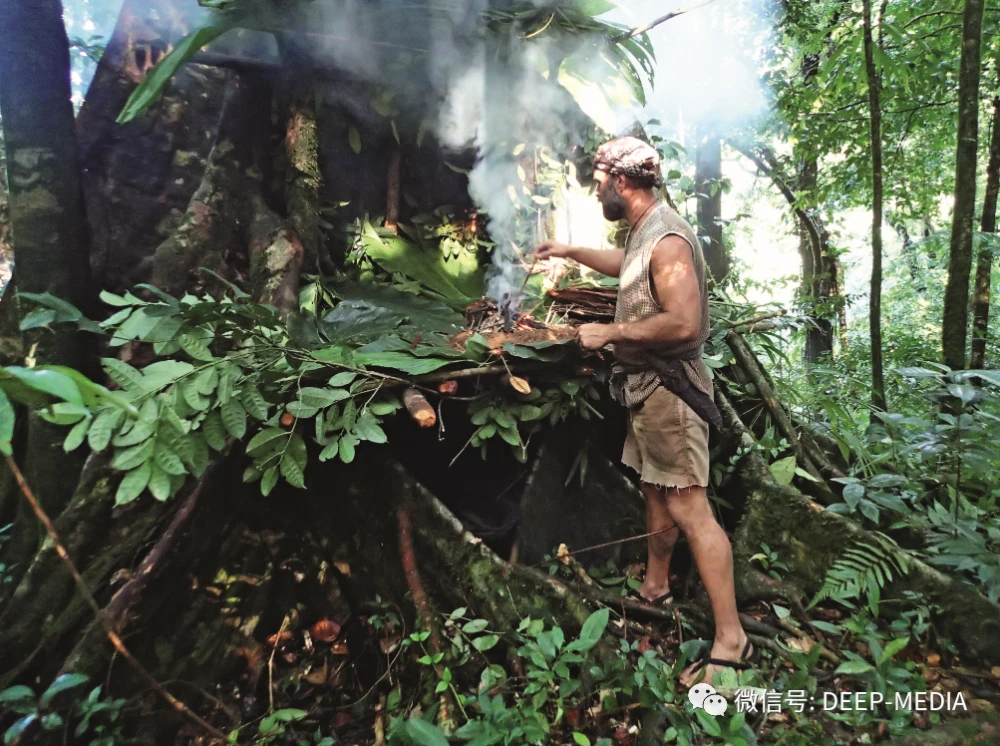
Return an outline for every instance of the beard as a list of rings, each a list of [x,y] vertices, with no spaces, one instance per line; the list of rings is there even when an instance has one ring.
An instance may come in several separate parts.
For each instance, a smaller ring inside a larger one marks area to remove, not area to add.
[[[618,190],[615,183],[611,180],[607,193],[600,199],[605,219],[612,222],[616,222],[625,218],[626,212],[626,204],[624,198]]]

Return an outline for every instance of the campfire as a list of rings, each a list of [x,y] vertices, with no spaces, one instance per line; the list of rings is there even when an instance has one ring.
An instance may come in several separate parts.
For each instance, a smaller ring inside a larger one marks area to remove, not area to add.
[[[536,320],[531,315],[518,311],[518,304],[512,297],[510,293],[505,292],[499,301],[486,297],[467,306],[465,310],[467,329],[473,333],[480,333],[486,335],[504,332],[509,333],[513,332],[547,328],[545,324]]]

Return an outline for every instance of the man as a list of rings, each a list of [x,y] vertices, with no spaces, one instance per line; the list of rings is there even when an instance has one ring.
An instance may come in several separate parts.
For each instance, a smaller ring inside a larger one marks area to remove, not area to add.
[[[669,566],[679,528],[686,536],[713,609],[716,631],[711,653],[682,672],[681,681],[687,687],[702,679],[710,684],[721,667],[746,668],[752,648],[739,621],[734,592],[732,552],[728,537],[715,518],[707,498],[709,420],[717,421],[710,375],[702,359],[702,348],[710,333],[704,257],[698,238],[689,224],[659,198],[653,189],[661,185],[658,152],[637,138],[621,138],[601,145],[594,160],[597,194],[607,221],[627,220],[631,228],[624,250],[595,250],[546,241],[535,248],[538,258],[568,257],[601,273],[620,277],[615,323],[581,325],[578,340],[583,349],[595,351],[612,344],[615,357],[611,383],[612,397],[629,408],[629,430],[621,460],[639,473],[646,506],[648,532],[670,529],[649,538],[646,574],[638,595],[652,605],[670,601]]]

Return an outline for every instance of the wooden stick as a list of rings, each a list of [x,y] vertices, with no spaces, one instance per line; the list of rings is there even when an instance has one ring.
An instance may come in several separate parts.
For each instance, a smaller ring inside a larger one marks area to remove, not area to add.
[[[393,147],[388,171],[387,200],[384,228],[397,235],[400,212],[401,174],[401,146],[397,144]]]
[[[760,322],[786,315],[787,311],[783,309],[777,311],[766,313],[747,319],[728,323],[729,328],[734,329],[739,329],[743,334],[744,330],[740,327],[752,327]]]
[[[609,41],[614,44],[617,44],[647,32],[653,28],[674,18],[692,11],[707,6],[715,0],[706,0],[708,1],[682,10],[673,11],[645,25],[637,27],[626,33],[613,38]]]
[[[399,547],[402,566],[414,605],[424,627],[429,634],[428,641],[432,654],[436,655],[441,652],[441,644],[430,605],[418,571],[412,537],[412,521],[406,507],[401,505],[397,509],[397,518],[399,530]],[[454,725],[454,720],[451,710],[451,699],[447,689],[441,693],[439,715],[441,724],[449,731]],[[438,664],[433,667],[439,679],[443,681],[443,668]]]
[[[103,613],[72,560],[52,522],[37,500],[13,458],[5,454],[7,463],[19,486],[21,493],[43,526],[53,545],[57,554],[70,572],[82,596],[103,628],[113,647],[132,667],[141,678],[176,712],[213,737],[222,740],[227,740],[227,735],[200,717],[165,689],[139,662],[125,646],[118,634],[108,625]]]
[[[431,428],[435,426],[437,422],[437,416],[434,407],[430,405],[425,396],[421,392],[414,388],[408,388],[403,393],[401,398],[403,403],[413,420],[422,428]]]

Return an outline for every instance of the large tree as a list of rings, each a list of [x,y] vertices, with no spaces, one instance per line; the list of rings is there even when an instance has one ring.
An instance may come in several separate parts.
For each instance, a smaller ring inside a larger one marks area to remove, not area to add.
[[[958,141],[956,158],[954,200],[947,282],[945,293],[942,327],[942,345],[945,364],[955,370],[964,369],[966,365],[968,326],[969,287],[972,262],[978,145],[978,129],[982,26],[985,3],[981,0],[966,0],[963,17],[958,103]]]
[[[971,369],[980,369],[984,367],[988,336],[991,298],[992,269],[995,258],[994,247],[990,242],[994,236],[985,236],[977,257],[973,304],[972,338],[969,364]],[[1000,97],[994,99],[993,106],[992,135],[990,141],[987,171],[987,179],[980,226],[980,230],[985,234],[995,234],[997,229],[997,204],[1000,191]]]

